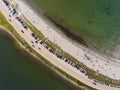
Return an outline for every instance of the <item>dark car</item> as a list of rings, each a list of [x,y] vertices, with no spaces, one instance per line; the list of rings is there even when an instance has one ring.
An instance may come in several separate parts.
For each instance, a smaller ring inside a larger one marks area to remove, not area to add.
[[[37,43],[38,45],[38,41],[34,41]]]
[[[94,85],[98,85],[94,82],[93,83]]]
[[[29,28],[26,26],[23,27],[27,30]]]
[[[34,33],[30,34],[33,36],[31,37],[35,37],[35,34]]]
[[[9,4],[7,0],[3,0],[3,1],[7,7]]]
[[[13,22],[11,21],[13,20],[9,19],[10,22]]]
[[[32,47],[35,47],[33,44]]]
[[[8,16],[11,17],[11,15]]]
[[[31,43],[34,43],[32,40]]]

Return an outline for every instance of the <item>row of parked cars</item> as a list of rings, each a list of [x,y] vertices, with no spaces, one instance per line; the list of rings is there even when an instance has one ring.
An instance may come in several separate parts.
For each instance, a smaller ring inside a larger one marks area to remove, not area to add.
[[[120,86],[117,86],[105,83],[101,82],[90,77],[87,77],[95,82],[92,83],[96,85],[97,83],[111,87],[120,88]]]
[[[3,1],[7,7],[9,4],[9,2],[7,0],[3,0]]]
[[[15,17],[21,24],[25,30],[28,30],[28,27],[23,20],[19,17],[18,18],[18,13],[16,9],[11,7],[11,6],[7,0],[3,0],[4,4],[5,2],[6,8],[7,6],[10,12],[10,14],[11,12],[14,17],[15,15]]]
[[[36,45],[37,44],[41,44],[43,46],[50,52],[60,59],[71,65],[72,67],[77,68],[75,69],[82,71],[80,72],[86,74],[87,72],[78,65],[73,62],[70,60],[66,58],[60,54],[56,51],[51,48],[45,43],[41,40],[33,33],[31,34],[33,38],[34,37]],[[21,23],[23,27],[27,30],[29,28],[27,26],[21,18],[17,16],[17,12],[16,9],[12,8],[14,9],[11,8],[9,2],[8,4],[7,0],[3,0],[3,1],[5,4],[9,9],[13,15],[14,16],[15,15],[17,20]]]
[[[61,60],[62,60],[67,63],[81,72],[81,73],[86,74],[87,72],[78,65],[73,62],[70,60],[66,58],[59,53],[55,50],[54,50],[51,48],[45,43],[40,39],[33,33],[31,34],[34,39],[35,39],[35,43],[38,44],[40,44],[46,48],[49,52],[53,54],[58,58]]]
[[[12,8],[8,1],[7,0],[3,0],[3,1],[6,6],[6,8],[7,6],[9,10],[13,15],[14,16],[16,14],[18,14],[16,9]]]
[[[87,72],[78,65],[73,62],[70,60],[66,58],[60,54],[56,51],[51,48],[45,43],[40,39],[33,33],[31,34],[34,39],[35,39],[35,43],[38,44],[40,44],[46,48],[46,49],[57,57],[59,58],[70,65],[78,70],[85,75],[86,75]],[[87,77],[93,81],[93,84],[97,85],[97,83],[108,86],[118,88],[120,88],[120,86],[116,86],[105,83],[103,83],[94,79],[90,77]],[[33,41],[32,40],[32,42],[33,42]]]
[[[21,24],[24,28],[26,30],[28,30],[28,27],[25,23],[21,18],[16,16],[16,18]]]
[[[34,39],[35,39],[35,43],[38,44],[40,44],[46,48],[49,52],[53,54],[61,60],[62,60],[70,65],[78,70],[82,73],[86,75],[87,72],[78,65],[73,62],[70,60],[66,58],[56,51],[51,48],[45,43],[40,39],[33,33],[31,34]],[[27,26],[21,18],[17,16],[18,14],[18,13],[16,9],[12,8],[7,0],[3,0],[3,1],[8,8],[10,12],[10,14],[11,12],[14,17],[15,15],[15,17],[21,24],[25,29],[26,30],[29,28]],[[116,86],[108,84],[103,83],[96,80],[90,77],[87,77],[95,82],[92,83],[96,85],[96,83],[98,83],[112,87],[120,88],[120,86]],[[34,43],[33,40],[32,43]],[[35,47],[34,44],[33,47]],[[22,32],[24,32],[23,30]]]

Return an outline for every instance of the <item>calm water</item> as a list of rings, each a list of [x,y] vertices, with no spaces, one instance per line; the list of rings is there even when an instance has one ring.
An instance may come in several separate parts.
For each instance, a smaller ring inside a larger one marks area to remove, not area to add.
[[[32,1],[45,12],[52,18],[57,22],[67,28],[73,33],[81,37],[98,50],[103,51],[107,53],[111,54],[115,57],[120,57],[120,18],[120,0],[30,0]]]
[[[71,86],[64,82],[54,74],[42,65],[36,61],[32,58],[25,54],[21,54],[24,52],[17,49],[19,48],[16,49],[15,46],[12,41],[8,36],[0,32],[0,90],[75,90],[75,88],[71,87]]]

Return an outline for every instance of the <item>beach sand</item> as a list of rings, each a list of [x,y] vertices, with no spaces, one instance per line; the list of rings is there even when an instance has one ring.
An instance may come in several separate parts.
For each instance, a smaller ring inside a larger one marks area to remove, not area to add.
[[[83,48],[80,48],[74,45],[75,44],[68,41],[70,40],[68,40],[58,33],[50,26],[45,23],[47,22],[44,22],[42,18],[40,18],[32,11],[30,7],[28,7],[24,4],[21,2],[17,1],[18,2],[20,6],[20,10],[23,14],[33,25],[34,26],[39,30],[40,30],[40,31],[45,37],[46,38],[53,42],[54,44],[59,45],[57,46],[61,48],[61,49],[77,59],[79,61],[83,63],[90,68],[96,71],[98,71],[102,74],[113,79],[115,79],[119,80],[120,78],[120,73],[118,72],[119,70],[119,64],[118,62],[116,63],[109,60],[107,59],[109,58],[104,58],[104,57],[97,54],[96,53],[86,49],[84,51]],[[85,58],[85,54],[86,55],[92,59],[88,60]],[[16,0],[14,0],[15,1],[16,3]],[[116,66],[117,64],[117,68]]]
[[[63,50],[71,55],[81,62],[82,62],[90,68],[92,68],[94,70],[98,70],[103,74],[114,79],[118,79],[120,78],[120,74],[119,67],[117,67],[108,63],[109,62],[102,61],[101,58],[94,56],[88,52],[76,46],[67,40],[56,32],[40,18],[26,5],[22,2],[21,1],[13,0],[15,2],[19,4],[20,15],[23,14],[37,29],[41,31],[43,35],[54,43],[56,44],[63,49]],[[89,78],[74,68],[69,65],[70,64],[65,63],[58,58],[56,57],[43,47],[43,46],[35,44],[35,48],[33,48],[36,52],[37,52],[54,65],[58,67],[67,73],[84,83],[88,85],[97,89],[104,90],[119,90],[118,88],[110,87],[109,87],[105,85],[100,84],[94,85],[92,80],[88,79]],[[32,38],[31,33],[32,33],[31,30],[26,31],[24,35],[22,34],[20,30],[24,28],[16,21],[14,17],[12,17],[12,21],[11,24],[15,29],[25,40],[28,44],[32,47],[31,40],[34,41],[34,38]],[[1,3],[0,8],[1,6],[1,10],[7,19],[8,17],[9,19],[9,12],[2,3],[2,0],[0,3]],[[87,60],[89,59],[86,59],[85,55],[91,59]],[[38,48],[39,46],[41,49],[40,51]],[[94,63],[94,67],[93,65]],[[117,69],[117,73],[116,71]],[[114,73],[114,77],[113,75]]]

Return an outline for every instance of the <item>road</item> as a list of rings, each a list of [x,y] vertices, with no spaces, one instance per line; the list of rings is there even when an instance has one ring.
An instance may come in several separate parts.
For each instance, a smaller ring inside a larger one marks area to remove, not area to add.
[[[35,43],[35,40],[31,35],[32,31],[28,28],[28,30],[25,30],[23,27],[18,21],[15,17],[16,16],[13,16],[5,5],[2,1],[2,0],[0,2],[0,10],[4,15],[8,21],[14,28],[22,38],[24,38],[25,41],[37,52],[51,63],[62,70],[67,73],[73,77],[74,77],[85,84],[95,88],[99,90],[120,90],[119,88],[116,88],[104,85],[98,83],[96,84],[97,85],[93,84],[93,80],[87,79],[89,78],[82,73],[74,68],[70,65],[61,60],[51,53],[44,47],[40,44]],[[20,31],[23,30],[24,32],[24,33]],[[34,43],[30,42],[33,41]],[[11,16],[11,17],[9,16],[10,14]],[[34,44],[34,48],[33,46]]]

